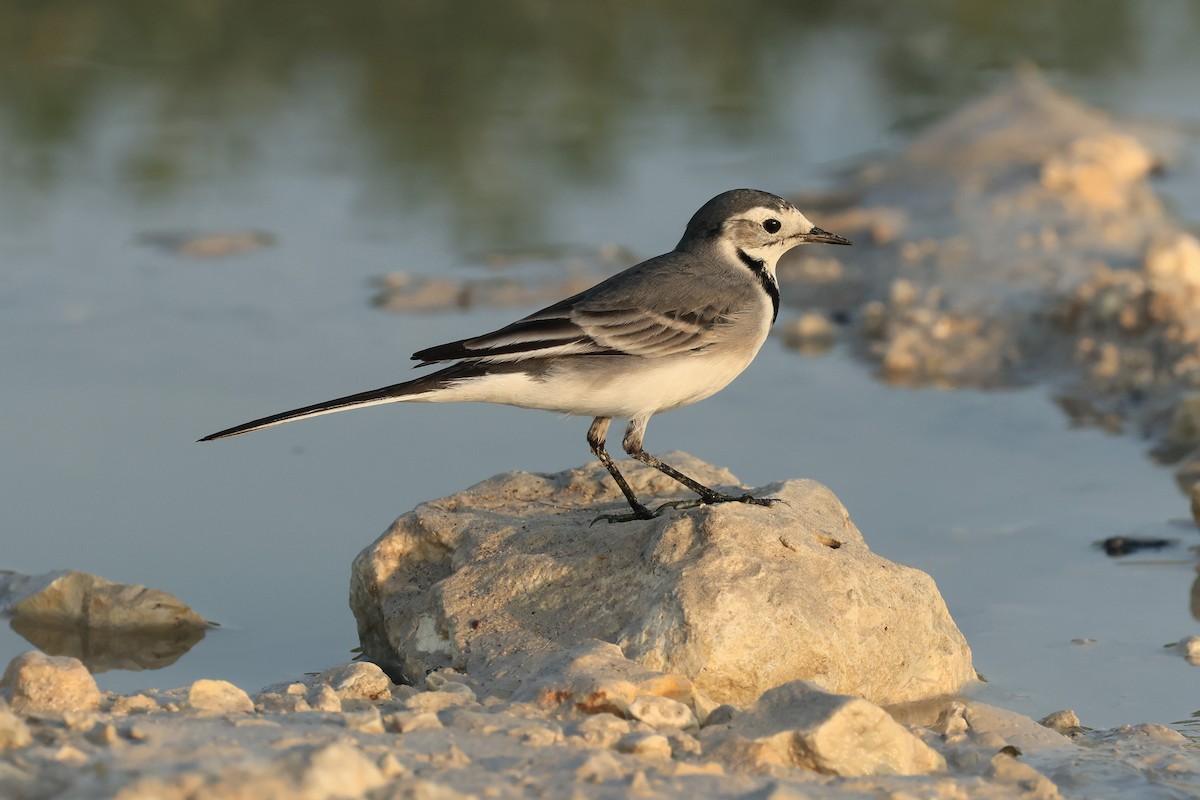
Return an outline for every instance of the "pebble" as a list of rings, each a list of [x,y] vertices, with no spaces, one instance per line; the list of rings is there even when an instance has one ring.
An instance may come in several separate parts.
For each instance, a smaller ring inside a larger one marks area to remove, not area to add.
[[[330,685],[325,683],[320,683],[312,688],[305,699],[307,704],[311,710],[325,712],[340,712],[343,708],[342,696]]]
[[[615,755],[605,749],[590,754],[575,771],[576,780],[591,783],[602,783],[623,778],[627,771]]]
[[[606,748],[613,746],[616,742],[631,731],[631,726],[629,722],[609,714],[597,714],[588,717],[578,723],[574,727],[574,735],[568,737],[568,741],[573,740],[587,747]]]
[[[11,693],[10,704],[13,711],[23,715],[41,714],[59,716],[66,712],[95,710],[99,708],[102,697],[94,679],[79,659],[65,656],[49,656],[39,651],[29,651],[13,659],[9,664],[0,682],[0,686],[8,687]]]
[[[346,729],[366,733],[384,733],[385,728],[378,708],[371,707],[366,709],[341,713]]]
[[[686,728],[699,728],[698,723],[694,714],[687,705],[669,698],[658,696],[638,696],[629,706],[629,715],[657,729]]]
[[[463,706],[475,702],[473,692],[470,697],[456,692],[432,691],[416,694],[403,701],[404,707],[411,711],[418,712],[429,712],[434,713],[450,708]]]
[[[147,713],[159,710],[159,704],[152,698],[143,694],[135,694],[127,696],[119,696],[114,699],[111,708],[112,713],[120,715]]]
[[[1185,638],[1176,643],[1175,648],[1178,653],[1182,655],[1187,662],[1192,666],[1196,666],[1200,665],[1200,637],[1192,635]]]
[[[1071,709],[1056,711],[1039,720],[1039,724],[1065,735],[1070,735],[1080,730],[1082,726],[1077,714]]]
[[[223,714],[230,713],[250,713],[254,711],[254,705],[247,693],[233,684],[223,680],[200,679],[194,682],[188,690],[187,705],[191,710],[203,713]]]
[[[341,700],[356,699],[375,701],[390,699],[392,684],[389,678],[376,664],[368,662],[354,662],[335,667],[325,671],[319,676],[319,680],[330,687]]]
[[[672,746],[666,735],[656,733],[633,732],[622,737],[615,743],[614,748],[619,752],[629,753],[644,758],[653,760],[666,761],[672,757]]]
[[[408,733],[421,730],[436,730],[444,727],[436,713],[430,712],[417,712],[408,711],[392,713],[383,718],[383,724],[386,730],[398,733]]]
[[[6,709],[0,711],[0,752],[12,748],[21,748],[31,743],[32,737],[28,727],[20,717]]]

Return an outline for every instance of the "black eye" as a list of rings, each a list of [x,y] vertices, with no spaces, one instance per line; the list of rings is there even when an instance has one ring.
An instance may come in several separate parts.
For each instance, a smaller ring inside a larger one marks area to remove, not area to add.
[[[773,234],[778,232],[782,228],[780,221],[774,218],[770,218],[762,222],[762,227],[769,233]]]

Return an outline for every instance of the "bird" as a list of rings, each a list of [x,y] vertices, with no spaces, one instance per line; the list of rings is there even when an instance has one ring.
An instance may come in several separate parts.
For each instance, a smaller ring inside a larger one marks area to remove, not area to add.
[[[487,402],[594,418],[586,434],[590,450],[607,470],[631,507],[631,513],[600,515],[608,523],[653,519],[665,511],[733,502],[769,506],[777,499],[721,492],[697,481],[644,450],[642,441],[652,415],[698,402],[724,388],[748,366],[762,347],[779,312],[780,290],[775,268],[783,254],[803,243],[850,245],[851,241],[817,227],[786,199],[758,189],[734,189],[714,196],[692,215],[675,249],[628,268],[583,291],[489,333],[423,349],[411,355],[419,367],[442,366],[422,377],[264,417],[205,436],[200,441],[216,440],[319,415],[394,402]],[[621,446],[627,454],[669,476],[697,495],[696,499],[668,502],[652,509],[641,502],[605,448],[609,426],[614,417],[628,420]]]

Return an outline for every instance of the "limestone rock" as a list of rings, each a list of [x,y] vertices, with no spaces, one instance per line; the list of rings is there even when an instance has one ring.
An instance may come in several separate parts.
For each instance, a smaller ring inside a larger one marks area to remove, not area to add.
[[[600,464],[552,475],[514,473],[498,476],[456,495],[423,504],[398,519],[388,531],[354,560],[350,599],[367,659],[399,663],[410,677],[448,666],[466,672],[491,692],[513,693],[544,664],[588,639],[611,642],[647,670],[682,675],[715,701],[746,704],[768,689],[796,679],[809,679],[827,690],[858,695],[881,704],[899,703],[955,691],[974,676],[969,650],[929,575],[873,555],[835,495],[814,481],[791,480],[754,491],[785,501],[769,508],[734,503],[666,513],[652,521],[589,525],[598,513],[621,510],[621,497]],[[642,465],[627,461],[621,466],[639,495],[657,500],[686,497],[672,480]],[[666,459],[701,481],[729,486],[734,477],[682,453]]]
[[[807,682],[795,681],[772,690],[726,725],[709,726],[701,737],[714,746],[713,750],[736,767],[794,766],[829,774],[848,776],[887,774],[912,775],[946,771],[944,758],[892,718],[881,708],[860,698],[830,694]]]
[[[78,659],[62,656],[48,656],[38,651],[29,651],[13,659],[9,664],[0,682],[11,694],[10,701],[13,711],[24,715],[37,714],[60,715],[65,712],[89,711],[98,709],[102,696],[93,677]]]
[[[118,583],[84,572],[64,570],[33,576],[0,571],[0,613],[11,616],[11,627],[33,645],[45,653],[79,658],[93,673],[114,669],[156,669],[170,665],[203,638],[209,624],[179,599],[163,591],[139,585]]]
[[[1000,753],[993,757],[985,774],[998,783],[1011,785],[1012,795],[1033,800],[1061,800],[1061,795],[1057,786],[1048,778],[1029,765],[1021,762],[1007,754]]]
[[[1024,715],[984,703],[970,702],[966,707],[964,715],[972,738],[977,741],[986,736],[1000,742],[1002,746],[1013,746],[1026,753],[1041,753],[1053,750],[1068,751],[1074,747],[1063,734]]]
[[[686,706],[699,719],[716,706],[685,677],[651,670],[626,658],[619,647],[610,643],[592,640],[562,651],[541,661],[541,667],[525,680],[514,696],[517,701],[532,702],[545,707],[566,704],[583,713],[611,713],[620,716],[630,716],[630,706],[640,697],[660,697],[677,701]]]
[[[320,674],[319,680],[329,685],[341,700],[356,699],[375,702],[390,698],[392,682],[376,664],[365,662],[354,662],[335,667]]]
[[[188,707],[197,712],[222,714],[229,713],[251,713],[254,709],[254,705],[247,693],[232,683],[222,680],[201,679],[196,681],[189,687],[187,699]]]
[[[630,716],[652,727],[662,729],[677,728],[681,729],[699,727],[695,715],[688,706],[675,700],[659,696],[639,696],[629,706]]]
[[[115,583],[99,576],[72,570],[63,570],[34,576],[27,576],[9,572],[0,576],[0,611],[16,618],[66,625],[84,624],[91,628],[168,628],[181,626],[204,628],[208,623],[180,600],[166,592],[140,585]]]
[[[1074,710],[1066,709],[1055,711],[1038,721],[1038,723],[1065,736],[1069,736],[1081,731],[1083,726]]]
[[[19,748],[29,745],[32,741],[32,736],[28,727],[22,719],[10,711],[0,703],[0,752],[13,748]]]

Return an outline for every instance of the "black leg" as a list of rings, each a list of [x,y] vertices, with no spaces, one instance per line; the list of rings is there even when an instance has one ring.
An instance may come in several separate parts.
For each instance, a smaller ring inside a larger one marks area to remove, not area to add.
[[[657,514],[668,508],[683,509],[728,502],[736,502],[768,506],[781,501],[776,498],[756,498],[747,493],[740,495],[732,495],[719,492],[699,482],[644,451],[642,445],[647,419],[630,419],[623,443],[624,450],[632,457],[666,474],[699,495],[699,499],[690,501],[674,501],[665,503],[653,512]]]
[[[596,417],[589,428],[587,438],[591,450],[606,468],[624,495],[633,510],[632,514],[607,514],[599,516],[593,520],[592,524],[603,519],[611,523],[653,518],[656,514],[640,503],[626,480],[618,469],[605,448],[606,436],[611,419],[607,417]]]

